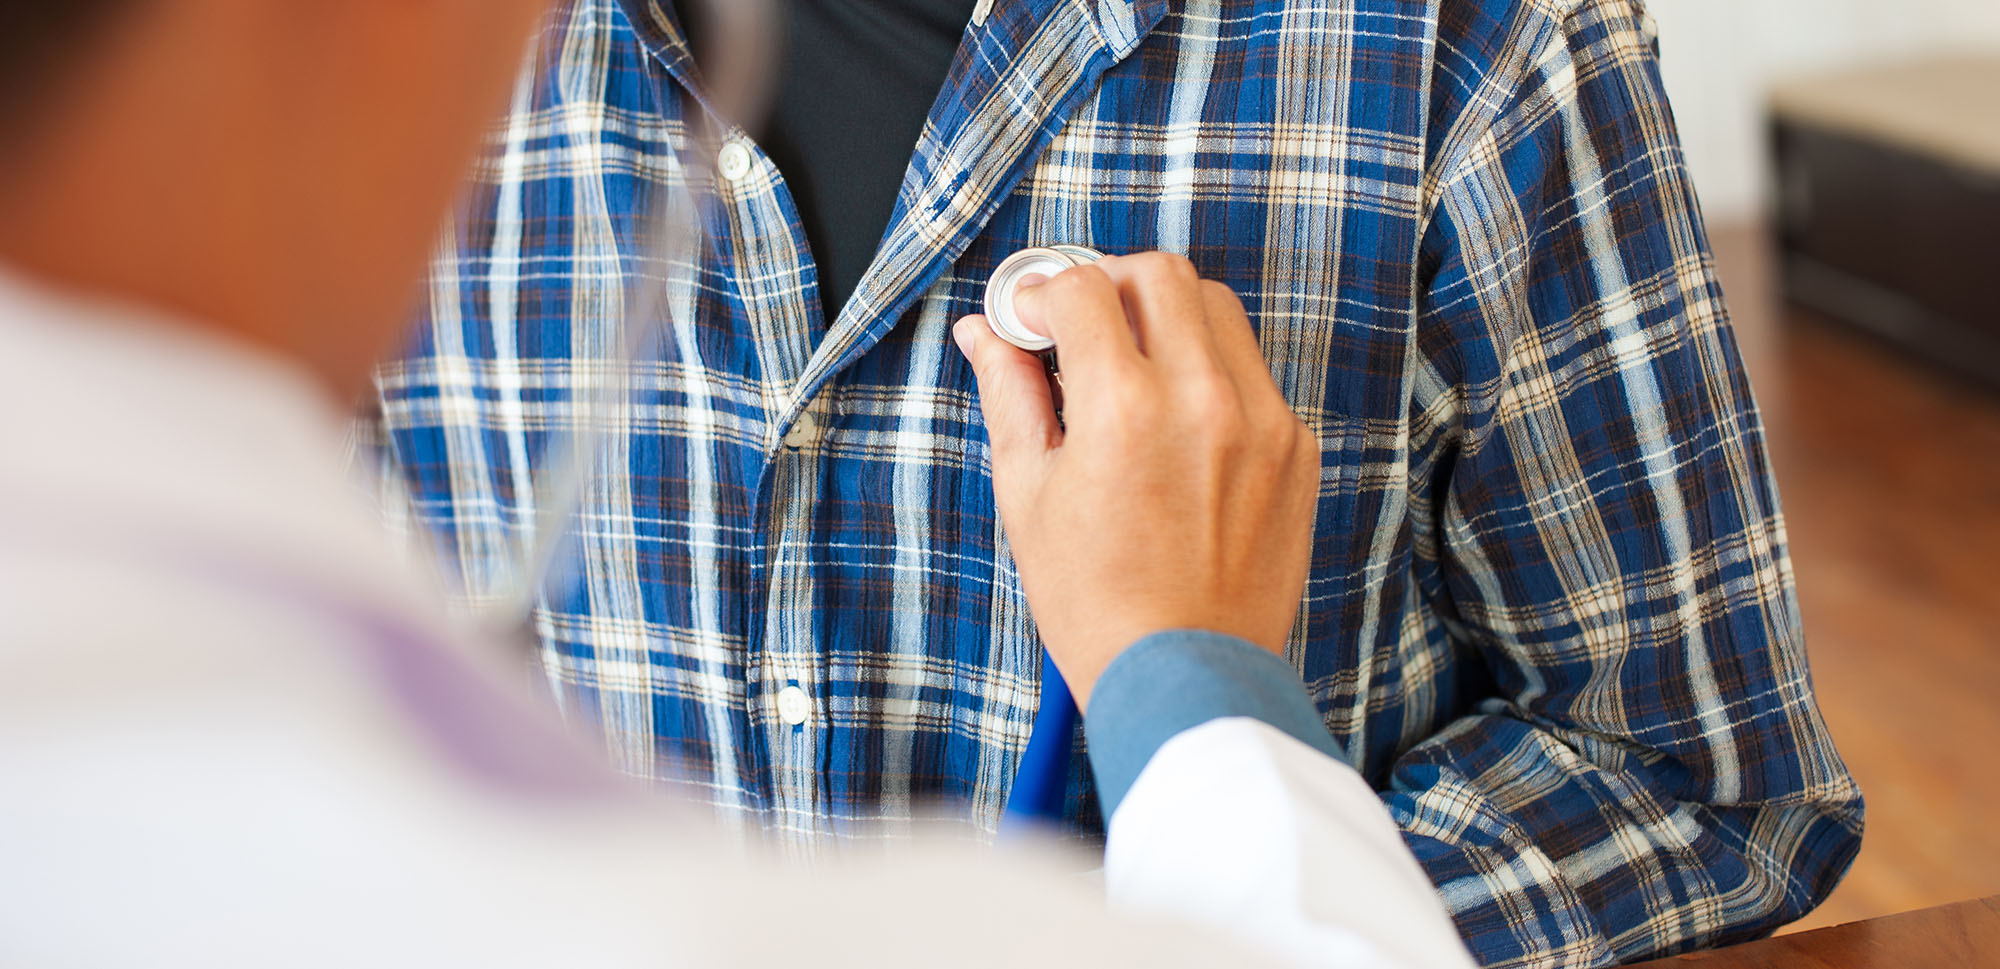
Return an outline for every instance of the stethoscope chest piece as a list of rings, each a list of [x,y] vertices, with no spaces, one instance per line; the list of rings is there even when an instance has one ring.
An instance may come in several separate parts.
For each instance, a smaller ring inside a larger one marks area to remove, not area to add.
[[[1002,261],[989,279],[984,295],[984,309],[990,326],[997,335],[1023,350],[1040,353],[1054,349],[1053,339],[1032,332],[1021,322],[1013,303],[1023,279],[1035,275],[1053,277],[1068,269],[1099,260],[1104,254],[1088,247],[1068,245],[1044,247],[1028,247],[1015,252]]]

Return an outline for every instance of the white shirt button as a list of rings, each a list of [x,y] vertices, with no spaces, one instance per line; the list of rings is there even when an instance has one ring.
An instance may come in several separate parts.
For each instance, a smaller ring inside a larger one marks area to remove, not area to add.
[[[777,694],[777,712],[784,723],[795,726],[805,723],[811,711],[811,701],[805,691],[797,686],[787,686]]]
[[[718,157],[718,172],[724,179],[732,182],[737,181],[751,173],[753,166],[753,158],[749,149],[739,140],[731,140],[720,149]]]
[[[802,412],[784,436],[783,441],[786,446],[793,449],[803,448],[814,441],[819,431],[816,419],[811,412]]]

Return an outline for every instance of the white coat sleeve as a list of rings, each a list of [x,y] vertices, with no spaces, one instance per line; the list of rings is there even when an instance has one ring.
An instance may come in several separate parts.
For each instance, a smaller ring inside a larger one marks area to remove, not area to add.
[[[1209,633],[1176,632],[1150,637],[1116,659],[1096,685],[1085,725],[1108,821],[1106,876],[1112,903],[1128,911],[1206,924],[1294,964],[1352,969],[1469,969],[1473,964],[1430,881],[1408,850],[1376,792],[1342,759],[1293,669],[1280,658],[1241,640]]]

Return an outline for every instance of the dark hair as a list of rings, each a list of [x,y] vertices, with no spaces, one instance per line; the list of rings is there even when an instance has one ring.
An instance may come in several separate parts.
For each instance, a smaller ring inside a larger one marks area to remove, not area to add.
[[[137,6],[139,0],[0,0],[0,146],[17,139],[22,121],[66,79],[64,75],[118,9]]]

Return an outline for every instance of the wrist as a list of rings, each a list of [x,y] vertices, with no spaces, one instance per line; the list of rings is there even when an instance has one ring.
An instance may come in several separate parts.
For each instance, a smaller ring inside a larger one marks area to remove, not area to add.
[[[1108,670],[1127,654],[1143,645],[1154,644],[1162,638],[1220,637],[1280,658],[1284,654],[1282,637],[1273,645],[1224,623],[1193,616],[1170,618],[1155,615],[1143,620],[1120,621],[1112,617],[1105,617],[1087,627],[1069,629],[1058,635],[1044,635],[1044,644],[1067,682],[1079,709],[1086,712],[1097,684]]]
[[[1294,668],[1272,651],[1235,636],[1201,629],[1175,629],[1153,633],[1117,653],[1096,679],[1093,704],[1084,712],[1087,744],[1107,819],[1156,750],[1178,733],[1219,718],[1246,717],[1263,722],[1337,759],[1344,759]]]

